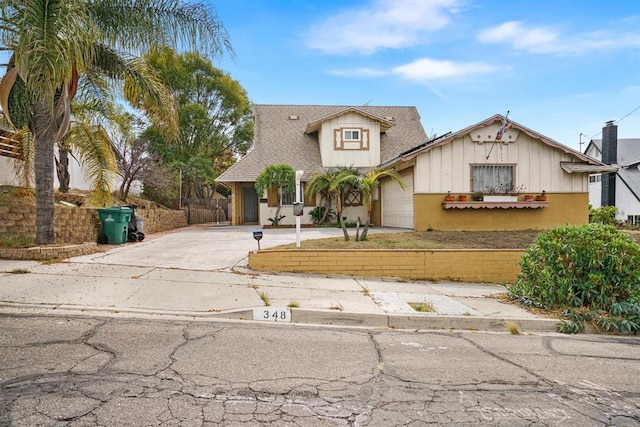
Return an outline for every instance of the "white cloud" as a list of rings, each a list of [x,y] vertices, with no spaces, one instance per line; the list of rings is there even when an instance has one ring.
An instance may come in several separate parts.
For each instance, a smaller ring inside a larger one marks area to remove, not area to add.
[[[330,71],[330,74],[338,76],[347,77],[378,77],[385,76],[389,74],[389,72],[384,70],[371,68],[355,68],[357,69],[352,69],[334,70]]]
[[[330,54],[348,54],[352,53],[371,54],[378,50],[386,48],[395,49],[412,46],[424,41],[425,33],[439,30],[450,23],[451,16],[456,13],[462,0],[375,0],[375,2],[362,9],[349,9],[328,18],[323,22],[313,27],[310,32],[307,44],[310,48],[317,49]]]
[[[485,43],[495,43],[509,45],[516,51],[523,51],[529,53],[540,54],[577,55],[597,51],[640,47],[640,33],[624,33],[617,31],[597,31],[579,34],[572,36],[564,36],[557,31],[546,27],[526,27],[521,21],[510,21],[495,27],[483,30],[478,37],[478,41]]]
[[[496,70],[496,67],[480,62],[467,62],[467,63],[444,60],[437,60],[429,58],[422,58],[409,63],[389,69],[364,68],[344,69],[337,69],[330,71],[330,74],[349,78],[368,77],[382,77],[392,75],[398,76],[404,79],[419,82],[424,82],[454,78],[477,74],[482,74],[491,72]]]
[[[464,63],[445,60],[436,60],[428,58],[422,58],[401,66],[393,68],[393,73],[409,80],[420,81],[425,81],[443,79],[482,73],[493,72],[496,68],[485,63],[479,62],[470,62]]]

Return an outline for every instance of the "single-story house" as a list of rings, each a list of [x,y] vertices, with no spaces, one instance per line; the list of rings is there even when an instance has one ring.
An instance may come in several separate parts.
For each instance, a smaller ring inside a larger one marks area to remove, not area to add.
[[[432,229],[447,230],[502,230],[549,229],[570,224],[588,223],[589,174],[613,170],[600,162],[498,114],[459,131],[441,136],[401,154],[384,165],[394,168],[404,176],[405,186],[414,189],[412,193],[397,191],[397,184],[390,182],[382,184],[382,225],[390,225],[385,210],[402,205],[401,224],[394,220],[393,225],[409,227],[419,231]]]
[[[617,206],[617,219],[640,227],[640,138],[617,139],[617,126],[612,122],[607,122],[603,128],[602,139],[592,139],[586,147],[585,153],[591,157],[600,160],[605,164],[615,167],[617,171],[606,173],[595,174],[590,177],[589,198],[591,204],[595,209],[604,206]]]
[[[275,211],[277,201],[267,194],[257,195],[254,188],[255,179],[267,165],[287,163],[297,170],[304,170],[303,181],[307,181],[313,173],[329,168],[348,166],[367,168],[378,166],[394,168],[401,175],[405,188],[390,180],[382,183],[374,199],[372,224],[419,230],[496,230],[547,229],[569,224],[579,224],[588,222],[589,174],[615,170],[599,161],[559,143],[500,115],[496,115],[459,131],[446,134],[428,141],[415,107],[284,106],[258,105],[254,108],[255,130],[254,149],[219,177],[219,181],[228,184],[232,190],[232,224],[268,224]],[[320,202],[319,197],[305,199],[305,214]],[[365,215],[360,207],[347,212],[348,221]],[[293,216],[289,214],[283,223],[293,223]],[[483,194],[483,200],[472,200],[472,196]],[[528,200],[536,195],[547,200]]]

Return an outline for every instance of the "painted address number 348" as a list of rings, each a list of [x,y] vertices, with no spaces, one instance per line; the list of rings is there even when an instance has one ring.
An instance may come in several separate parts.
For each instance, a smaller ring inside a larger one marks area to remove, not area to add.
[[[253,313],[253,320],[269,321],[280,322],[291,322],[291,311],[288,307],[284,308],[266,307],[260,308],[254,308]]]

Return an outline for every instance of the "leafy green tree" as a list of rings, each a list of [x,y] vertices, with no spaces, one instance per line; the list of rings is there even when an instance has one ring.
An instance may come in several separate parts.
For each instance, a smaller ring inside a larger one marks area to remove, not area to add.
[[[18,128],[28,125],[34,137],[34,161],[36,188],[36,243],[41,244],[55,243],[54,220],[53,176],[54,145],[66,135],[71,121],[71,101],[75,95],[80,75],[93,73],[102,75],[120,88],[128,102],[137,109],[143,107],[156,120],[175,130],[177,120],[171,95],[137,54],[147,51],[153,46],[174,45],[197,48],[208,47],[211,52],[218,53],[230,48],[226,32],[214,14],[202,4],[191,4],[178,0],[5,0],[0,3],[1,22],[0,37],[4,49],[12,52],[10,63],[0,85],[0,103],[7,118]],[[14,87],[27,93],[26,114],[17,114],[21,109],[10,103],[11,93]]]
[[[263,195],[265,191],[270,191],[275,188],[277,189],[277,208],[273,220],[274,225],[278,225],[280,221],[284,216],[280,217],[282,194],[283,188],[294,189],[296,185],[295,178],[295,171],[291,166],[283,164],[269,165],[263,170],[257,178],[255,184],[256,191],[259,197]]]
[[[253,139],[253,122],[251,118],[251,104],[245,91],[237,81],[212,65],[211,61],[196,53],[177,54],[172,48],[165,47],[150,52],[145,56],[146,60],[158,73],[163,82],[173,91],[178,103],[179,130],[180,135],[177,141],[167,140],[160,131],[154,139],[154,151],[158,153],[165,163],[181,174],[181,180],[184,198],[204,198],[205,190],[214,186],[216,177],[231,165],[237,157],[246,153]]]

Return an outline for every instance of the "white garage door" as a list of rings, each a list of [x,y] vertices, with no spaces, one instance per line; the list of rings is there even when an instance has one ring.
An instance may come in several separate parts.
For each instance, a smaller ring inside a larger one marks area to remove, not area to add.
[[[402,177],[405,187],[404,191],[395,181],[389,181],[382,184],[382,220],[383,226],[391,227],[414,228],[413,217],[413,173]]]

